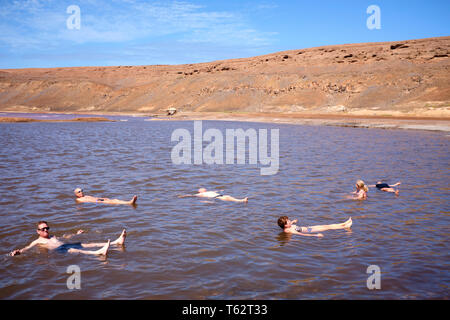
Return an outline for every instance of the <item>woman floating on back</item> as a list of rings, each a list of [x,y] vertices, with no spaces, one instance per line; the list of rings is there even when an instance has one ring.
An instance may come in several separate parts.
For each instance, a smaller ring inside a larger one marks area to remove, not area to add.
[[[320,225],[313,226],[307,227],[301,227],[296,225],[298,219],[291,220],[286,216],[281,216],[277,222],[281,229],[282,228],[285,233],[296,234],[304,236],[308,236],[323,237],[322,231],[341,229],[350,229],[352,225],[352,221],[351,217],[343,223],[338,224]]]
[[[383,183],[382,181],[378,181],[376,185],[371,185],[368,187],[376,187],[376,188],[381,190],[382,191],[394,193],[398,196],[399,194],[399,190],[393,188],[401,184],[401,182],[398,182],[392,185],[388,185],[387,183]]]

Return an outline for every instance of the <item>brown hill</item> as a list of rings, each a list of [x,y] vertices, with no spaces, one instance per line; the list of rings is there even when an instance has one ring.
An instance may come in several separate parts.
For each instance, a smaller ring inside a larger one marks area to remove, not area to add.
[[[269,112],[286,113],[371,115],[397,116],[401,115],[450,117],[450,37],[443,37],[407,41],[340,45],[288,51],[248,58],[184,65],[172,65],[58,68],[36,69],[0,69],[0,109],[5,111],[78,112],[121,112],[155,114],[164,112],[168,107],[174,107],[183,112],[238,112],[265,113]]]

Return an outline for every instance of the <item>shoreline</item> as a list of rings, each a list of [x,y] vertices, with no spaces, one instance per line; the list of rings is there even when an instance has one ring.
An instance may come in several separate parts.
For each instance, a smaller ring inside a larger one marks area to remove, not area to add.
[[[324,126],[388,129],[401,129],[433,131],[450,132],[450,118],[424,117],[419,117],[407,116],[403,117],[375,116],[370,115],[366,116],[329,114],[314,114],[286,113],[282,114],[252,113],[229,113],[223,112],[201,113],[183,113],[172,116],[159,116],[145,121],[158,121],[165,120],[182,121],[205,120],[230,121],[256,122],[276,124],[288,124]]]
[[[44,122],[45,123],[51,122],[52,123],[57,122],[55,123],[64,122],[117,122],[117,120],[108,119],[103,117],[86,117],[82,118],[64,119],[36,119],[32,118],[16,117],[0,117],[0,123],[36,123],[36,122],[40,123]]]
[[[444,117],[402,116],[366,115],[336,114],[317,114],[295,113],[262,113],[240,112],[179,112],[172,116],[168,116],[165,114],[150,114],[146,112],[110,112],[106,111],[90,112],[83,111],[77,112],[52,112],[32,111],[24,112],[7,110],[9,111],[0,111],[0,113],[45,114],[86,115],[91,115],[96,117],[59,120],[54,120],[11,117],[11,121],[5,120],[9,117],[0,117],[0,123],[15,122],[91,122],[116,121],[116,120],[101,118],[105,116],[126,116],[148,118],[144,121],[189,121],[200,120],[223,121],[236,121],[251,122],[308,125],[365,128],[390,129],[400,129],[450,132],[450,118]]]

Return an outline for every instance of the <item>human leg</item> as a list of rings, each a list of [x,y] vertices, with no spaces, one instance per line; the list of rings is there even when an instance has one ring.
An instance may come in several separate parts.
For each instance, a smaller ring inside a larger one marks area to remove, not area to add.
[[[136,194],[131,200],[127,201],[122,200],[118,199],[114,199],[102,198],[104,199],[103,202],[109,204],[128,204],[132,205],[136,203],[137,199],[137,198]]]
[[[240,202],[248,202],[248,197],[247,197],[243,199],[239,199],[232,197],[228,195],[222,195],[224,196],[220,196],[216,198],[219,199],[223,201],[227,201]]]
[[[352,224],[352,221],[351,216],[346,222],[338,224],[323,225],[319,225],[308,227],[308,232],[319,232],[328,230],[343,229],[350,228]]]
[[[123,229],[122,233],[121,234],[115,241],[111,242],[111,244],[116,245],[123,245],[127,236],[126,229]],[[81,243],[82,248],[86,248],[101,247],[103,246],[107,243]]]
[[[106,255],[108,251],[110,244],[110,240],[108,240],[108,241],[103,247],[98,250],[93,251],[77,249],[73,248],[70,249],[66,252],[73,253],[79,253],[91,255]]]
[[[380,190],[387,192],[395,193],[397,191],[393,188],[391,187],[389,188],[381,188]]]

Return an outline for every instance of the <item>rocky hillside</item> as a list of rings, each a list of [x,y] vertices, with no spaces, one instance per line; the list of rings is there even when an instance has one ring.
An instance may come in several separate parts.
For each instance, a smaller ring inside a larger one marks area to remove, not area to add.
[[[259,112],[306,113],[313,114],[328,113],[367,114],[434,116],[450,117],[450,37],[442,37],[398,42],[338,45],[280,52],[262,56],[197,64],[175,65],[59,68],[43,69],[0,69],[0,110],[8,111],[81,112],[122,112],[156,114],[162,112],[171,106],[181,111]]]

